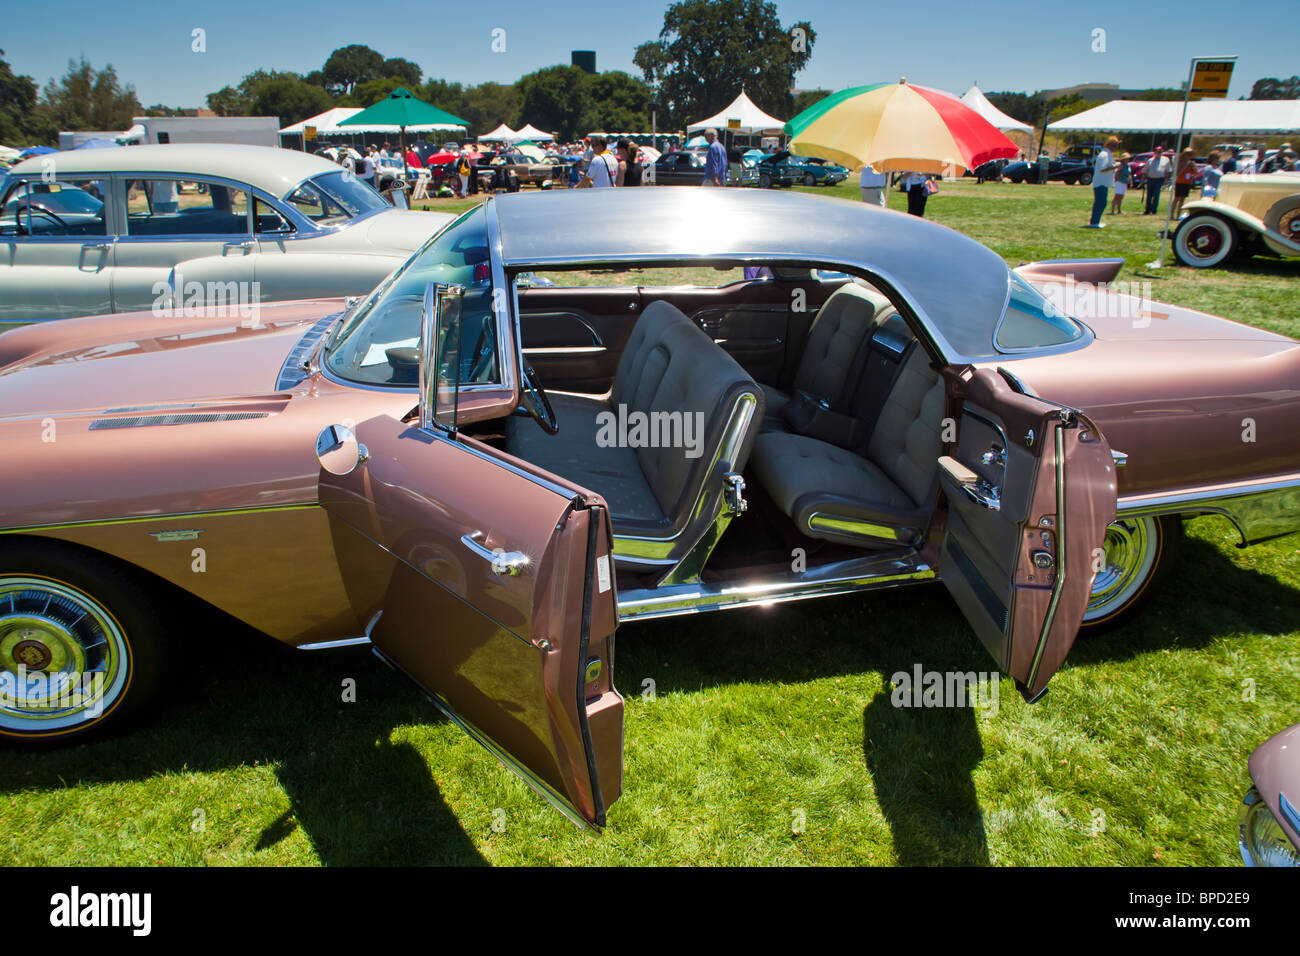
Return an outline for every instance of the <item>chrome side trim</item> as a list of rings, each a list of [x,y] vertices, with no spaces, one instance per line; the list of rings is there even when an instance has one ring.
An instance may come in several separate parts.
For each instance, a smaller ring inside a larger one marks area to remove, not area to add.
[[[1239,548],[1300,530],[1300,473],[1280,477],[1208,489],[1187,489],[1130,496],[1119,499],[1117,509],[1118,517],[1186,513],[1223,515],[1233,523],[1241,538]]]
[[[1064,433],[1067,426],[1065,422],[1057,422],[1055,430],[1055,443],[1056,537],[1057,568],[1050,601],[1025,686],[1032,691],[1055,617],[1068,572],[1067,551],[1066,490]],[[1008,617],[1008,628],[1014,628],[1013,618]],[[1012,641],[1007,643],[1009,656]]]
[[[890,555],[871,555],[812,568],[802,573],[789,572],[768,580],[709,583],[692,582],[619,592],[618,609],[620,623],[655,619],[711,611],[759,606],[920,583],[935,579],[935,571],[919,559],[915,553],[900,555],[896,552]]]
[[[366,636],[357,636],[335,640],[316,642],[297,646],[295,650],[306,651],[313,651],[363,645],[370,645],[371,639]]]
[[[913,544],[919,533],[918,529],[908,529],[883,525],[859,519],[854,519],[817,512],[813,512],[808,519],[808,525],[813,530],[833,531],[837,533],[855,535],[873,539],[881,539],[893,541],[902,544]]]

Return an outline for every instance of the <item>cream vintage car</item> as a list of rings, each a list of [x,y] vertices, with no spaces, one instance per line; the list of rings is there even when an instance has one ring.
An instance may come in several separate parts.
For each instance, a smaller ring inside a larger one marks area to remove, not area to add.
[[[0,329],[38,321],[106,313],[221,304],[248,307],[255,302],[367,294],[450,219],[446,214],[397,210],[354,175],[323,158],[285,149],[223,144],[149,146],[51,153],[16,164],[0,181]]]
[[[1270,252],[1285,256],[1300,256],[1300,172],[1278,172],[1266,174],[1230,174],[1222,176],[1216,197],[1187,203],[1173,238],[1174,251],[1179,263],[1198,268],[1218,267],[1236,258],[1247,258],[1260,252]]]

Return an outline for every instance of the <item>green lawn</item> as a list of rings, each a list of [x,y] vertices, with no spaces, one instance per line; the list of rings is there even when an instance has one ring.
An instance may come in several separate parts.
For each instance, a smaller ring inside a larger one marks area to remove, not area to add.
[[[129,737],[42,754],[0,751],[0,863],[17,864],[832,864],[1235,864],[1235,809],[1248,784],[1245,759],[1259,741],[1300,718],[1300,535],[1240,551],[1227,521],[1205,517],[1191,522],[1178,571],[1138,622],[1078,645],[1045,699],[1031,708],[1003,681],[996,711],[893,708],[886,683],[895,671],[993,669],[941,585],[623,627],[618,634],[617,683],[627,697],[625,794],[613,808],[603,836],[575,830],[365,651],[297,654],[222,621],[195,625],[197,673],[176,689],[180,699],[152,726]],[[927,213],[984,241],[1013,262],[1044,257],[1122,255],[1129,261],[1120,278],[1150,278],[1156,297],[1295,335],[1300,263],[1260,260],[1234,271],[1145,270],[1157,247],[1154,220],[1125,214],[1104,231],[1085,231],[1090,188],[944,184]],[[340,702],[342,681],[356,680],[357,703]],[[849,185],[826,191],[857,198]]]

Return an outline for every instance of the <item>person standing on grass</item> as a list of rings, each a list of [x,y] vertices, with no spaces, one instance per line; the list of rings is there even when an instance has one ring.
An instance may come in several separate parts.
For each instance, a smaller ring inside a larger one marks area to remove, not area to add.
[[[928,195],[927,188],[928,177],[922,172],[909,171],[902,174],[900,181],[908,196],[908,214],[923,218]]]
[[[1114,185],[1116,165],[1113,156],[1113,151],[1119,144],[1119,137],[1112,136],[1107,139],[1103,148],[1099,150],[1094,160],[1093,181],[1094,196],[1090,221],[1088,228],[1104,228],[1101,218],[1105,211],[1110,188]]]
[[[1160,193],[1166,177],[1170,171],[1170,160],[1164,154],[1164,147],[1157,147],[1145,168],[1145,177],[1146,191],[1145,206],[1143,215],[1154,215],[1158,213],[1158,208]]]
[[[1221,154],[1217,151],[1212,151],[1207,158],[1208,164],[1205,170],[1201,196],[1202,199],[1216,198],[1222,171],[1220,167],[1220,160]]]
[[[1230,173],[1234,173],[1238,171],[1238,158],[1240,150],[1236,145],[1228,147],[1228,155],[1222,162],[1221,173],[1225,174]]]
[[[887,206],[887,175],[883,173],[877,173],[870,165],[863,165],[860,174],[860,186],[861,200],[865,203],[882,206]]]
[[[1178,158],[1174,179],[1171,218],[1175,222],[1179,219],[1182,205],[1188,196],[1196,178],[1197,172],[1193,150],[1190,146],[1183,149]]]
[[[1122,207],[1123,199],[1126,194],[1131,178],[1131,170],[1128,163],[1132,155],[1124,151],[1116,159],[1114,195],[1111,212],[1116,215],[1122,214]]]
[[[705,138],[708,143],[704,176],[702,186],[725,186],[728,162],[725,148],[718,139],[718,133],[716,129],[710,128],[705,131]]]

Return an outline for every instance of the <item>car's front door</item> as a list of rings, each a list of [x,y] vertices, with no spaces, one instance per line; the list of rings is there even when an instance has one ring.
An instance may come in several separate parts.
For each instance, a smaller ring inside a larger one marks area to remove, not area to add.
[[[69,179],[46,180],[36,177],[15,181],[0,200],[0,332],[16,324],[111,312],[112,237],[107,218],[108,206],[103,202],[111,180]]]
[[[331,518],[334,549],[352,604],[378,653],[422,687],[439,708],[574,821],[602,826],[607,809],[621,793],[623,702],[613,685],[613,637],[617,622],[611,527],[605,502],[583,490],[556,483],[455,430],[456,409],[469,399],[445,379],[450,369],[476,364],[476,350],[459,349],[459,318],[444,335],[422,334],[419,419],[405,422],[384,415],[358,424],[354,436],[341,426],[324,431],[316,445],[320,460],[319,501]]]
[[[989,652],[1030,701],[1040,696],[1070,650],[1087,606],[1094,575],[1104,564],[1104,530],[1116,515],[1116,474],[1112,455],[1103,435],[1083,414],[1023,393],[1012,376],[980,368],[962,379],[952,378],[961,401],[956,448],[940,460],[940,483],[948,503],[939,568],[945,585]]]

